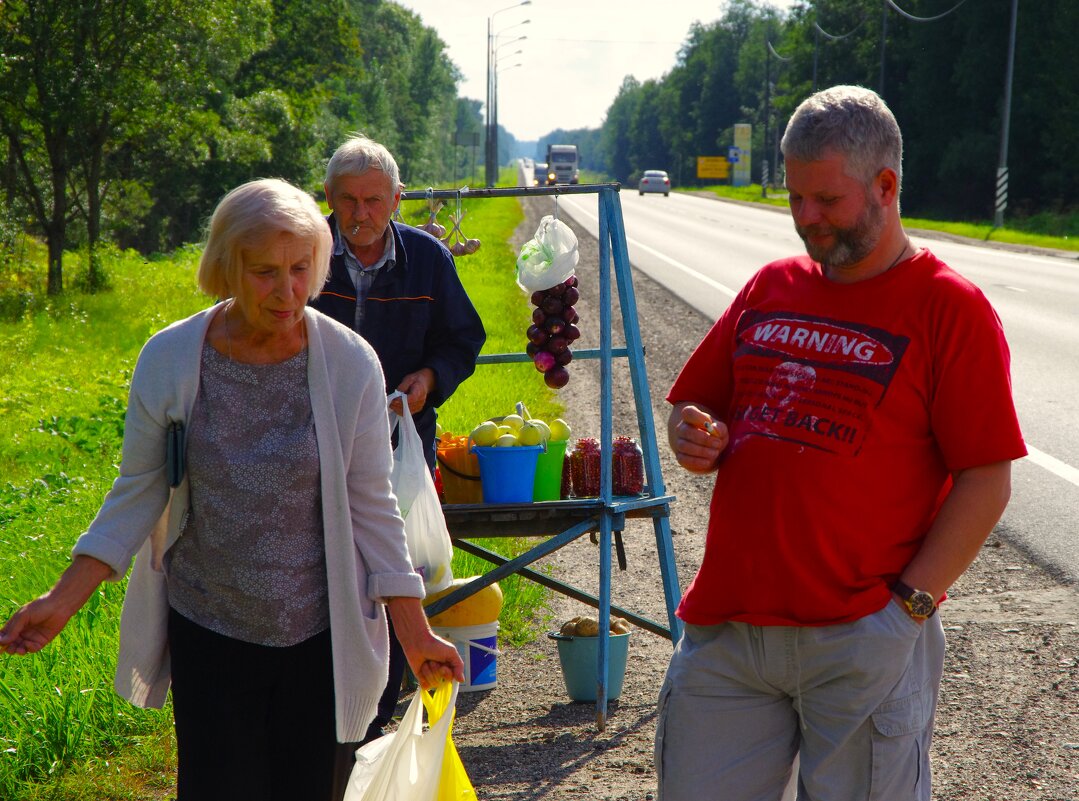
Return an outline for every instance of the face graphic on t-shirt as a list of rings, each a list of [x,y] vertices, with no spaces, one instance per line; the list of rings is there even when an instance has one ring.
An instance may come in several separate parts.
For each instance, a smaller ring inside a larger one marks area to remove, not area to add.
[[[739,319],[734,364],[736,389],[731,424],[731,450],[736,450],[751,436],[786,441],[836,454],[853,455],[858,452],[872,423],[873,409],[881,402],[909,344],[909,339],[866,325],[829,319],[796,312],[763,312],[747,309]]]

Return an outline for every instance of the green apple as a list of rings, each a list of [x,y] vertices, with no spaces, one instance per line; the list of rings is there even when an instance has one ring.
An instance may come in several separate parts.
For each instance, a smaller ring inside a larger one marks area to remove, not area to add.
[[[485,421],[472,430],[470,437],[473,443],[476,445],[485,447],[494,445],[498,435],[498,428],[496,424],[491,421]]]
[[[563,419],[559,418],[550,423],[551,440],[555,442],[564,442],[569,440],[572,434],[570,427]]]
[[[506,433],[498,437],[494,444],[498,447],[513,447],[519,445],[518,437],[512,433]]]
[[[535,421],[530,420],[524,423],[518,435],[519,444],[526,446],[533,446],[538,445],[546,440],[545,432],[541,426],[537,425]]]
[[[501,420],[502,425],[509,426],[515,431],[519,431],[525,422],[523,416],[516,414],[511,414],[506,416]]]
[[[552,436],[551,428],[546,422],[537,418],[532,418],[529,422],[541,428],[543,432],[543,441],[549,441]]]

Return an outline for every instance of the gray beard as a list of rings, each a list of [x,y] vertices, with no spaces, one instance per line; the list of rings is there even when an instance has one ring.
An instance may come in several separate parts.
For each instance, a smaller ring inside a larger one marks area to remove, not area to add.
[[[827,269],[832,268],[839,269],[848,267],[859,262],[869,255],[879,242],[883,224],[884,211],[868,203],[864,212],[855,225],[849,228],[831,228],[835,241],[830,247],[817,247],[808,242],[808,229],[796,225],[796,230],[805,245],[808,255]]]

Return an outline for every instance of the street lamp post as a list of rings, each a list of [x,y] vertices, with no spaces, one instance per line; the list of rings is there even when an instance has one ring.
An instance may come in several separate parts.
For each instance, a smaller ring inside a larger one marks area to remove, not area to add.
[[[497,134],[494,127],[497,123],[493,115],[493,107],[496,101],[494,96],[496,91],[494,34],[493,21],[497,14],[515,8],[532,4],[530,0],[520,0],[522,1],[496,10],[487,19],[487,79],[485,157],[485,176],[487,186],[493,187],[497,181]]]
[[[496,63],[494,71],[494,85],[492,114],[494,135],[493,133],[494,150],[496,158],[495,161],[497,166],[498,142],[498,94],[497,89],[499,72],[504,72],[524,65],[519,62],[515,63],[504,68],[499,68],[496,58]],[[519,50],[514,55],[523,51]]]

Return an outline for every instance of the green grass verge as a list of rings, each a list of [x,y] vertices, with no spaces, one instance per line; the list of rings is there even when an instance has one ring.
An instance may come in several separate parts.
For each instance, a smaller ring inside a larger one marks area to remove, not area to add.
[[[189,248],[165,258],[147,260],[133,253],[107,252],[104,262],[109,290],[91,296],[74,292],[23,306],[0,326],[0,620],[48,588],[67,563],[73,542],[91,520],[113,480],[119,459],[128,382],[140,347],[154,331],[209,304],[194,288],[198,248]],[[167,798],[175,792],[170,709],[143,712],[117,697],[112,688],[124,583],[103,585],[54,643],[33,658],[0,656],[0,799],[7,800]],[[516,201],[472,199],[464,207],[463,230],[484,243],[478,253],[458,258],[458,270],[488,329],[487,353],[523,350],[530,313],[527,296],[514,284],[515,253],[507,241],[523,216]],[[522,400],[536,416],[560,417],[562,407],[529,363],[481,366],[441,411],[443,425],[464,432],[488,417],[509,413]],[[512,576],[500,582],[506,599],[501,625],[504,643],[514,644],[533,636],[547,590]],[[453,563],[455,576],[484,572],[490,565],[460,552]],[[526,545],[521,540],[486,540],[487,547],[513,557]],[[5,270],[4,298],[34,291]],[[427,216],[424,204],[408,202],[404,211],[415,222]],[[43,276],[43,262],[33,271],[24,264],[22,275]],[[78,256],[66,262],[77,274]]]

